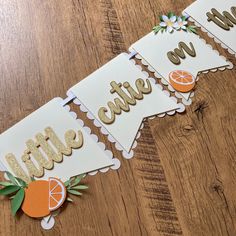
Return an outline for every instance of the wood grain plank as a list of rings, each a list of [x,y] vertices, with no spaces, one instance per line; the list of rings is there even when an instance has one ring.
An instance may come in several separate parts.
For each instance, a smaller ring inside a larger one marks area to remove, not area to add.
[[[0,69],[3,76],[1,82],[1,112],[1,130],[4,130],[36,109],[54,96],[65,96],[66,89],[73,85],[116,55],[126,50],[127,46],[124,41],[117,15],[113,2],[108,0],[101,1],[96,6],[96,14],[93,14],[94,10],[93,1],[62,1],[58,4],[53,1],[32,1],[16,0],[11,2],[5,1],[1,4],[3,22],[1,30],[1,54],[3,62]],[[157,235],[175,235],[181,232],[168,190],[167,184],[163,182],[164,174],[159,166],[156,173],[160,178],[158,186],[151,188],[160,193],[160,197],[167,198],[167,203],[163,200],[163,207],[160,200],[156,202],[154,196],[150,199],[142,195],[144,187],[140,182],[144,183],[146,174],[141,174],[141,170],[136,170],[136,166],[140,166],[138,158],[132,164],[128,161],[122,160],[122,169],[117,172],[112,171],[108,173],[86,178],[86,182],[90,187],[89,192],[79,200],[75,200],[75,204],[68,204],[56,219],[56,227],[47,233],[40,228],[40,221],[31,219],[22,214],[15,218],[10,215],[9,203],[4,200],[0,202],[2,210],[0,216],[3,220],[0,224],[0,235],[66,235]],[[108,147],[112,149],[116,156],[121,157],[114,147],[108,143],[106,137],[100,136],[101,140],[107,143]],[[77,108],[73,106],[75,111],[86,120],[85,115],[80,113]],[[153,138],[151,146],[156,151]],[[98,129],[92,128],[95,133],[99,134]],[[144,153],[143,148],[139,148],[139,152]],[[85,122],[92,127],[91,121]],[[149,179],[149,189],[152,184]],[[165,207],[170,211],[169,216],[167,211]],[[139,171],[141,176],[135,174]],[[10,97],[14,93],[16,97]],[[146,132],[150,132],[149,128]]]
[[[181,224],[183,232],[188,235],[236,235],[235,220],[235,191],[232,190],[235,188],[235,108],[236,101],[235,90],[235,70],[231,71],[220,72],[216,77],[216,73],[202,76],[197,86],[194,102],[187,110],[186,114],[174,117],[166,117],[165,120],[153,121],[151,126],[165,171]],[[206,108],[199,113],[195,110],[204,104]]]
[[[13,218],[10,214],[10,205],[4,200],[0,201],[0,235],[132,235],[212,235],[235,235],[235,216],[236,212],[235,201],[235,139],[235,70],[202,76],[198,84],[193,105],[188,108],[186,114],[146,122],[133,159],[128,161],[123,159],[121,155],[78,109],[75,105],[73,108],[85,121],[122,163],[121,170],[86,178],[86,182],[90,187],[89,192],[79,199],[75,199],[75,204],[68,204],[56,219],[56,227],[47,233],[41,229],[39,220],[33,220],[24,215]],[[1,75],[0,86],[0,131],[2,132],[55,96],[64,96],[67,89],[81,80],[115,56],[128,49],[129,45],[150,31],[157,22],[158,15],[172,10],[180,13],[192,0],[181,1],[119,0],[83,1],[75,0],[48,1],[34,0],[1,0],[0,5],[0,52],[1,58],[0,71]],[[202,103],[209,104],[198,116],[195,110]],[[214,46],[235,63],[235,59],[218,46]]]
[[[166,181],[165,174],[157,154],[157,150],[148,122],[144,122],[144,127],[141,132],[141,136],[138,140],[138,145],[135,151],[135,162],[134,175],[137,182],[135,183],[139,188],[140,195],[142,208],[145,209],[146,217],[148,220],[145,225],[150,229],[149,235],[157,235],[158,233],[161,235],[182,235],[182,233],[176,212],[169,190],[168,185]]]

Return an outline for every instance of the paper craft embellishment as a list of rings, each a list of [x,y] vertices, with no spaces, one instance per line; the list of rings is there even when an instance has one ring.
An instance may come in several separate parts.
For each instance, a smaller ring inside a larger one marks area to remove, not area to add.
[[[78,190],[88,189],[83,185],[77,185],[87,172],[93,174],[98,170],[105,172],[110,167],[114,169],[119,168],[119,160],[112,158],[111,152],[105,149],[105,145],[97,141],[97,136],[91,134],[79,121],[75,119],[74,113],[70,113],[67,108],[61,105],[63,99],[59,98],[55,98],[0,135],[1,165],[2,171],[6,171],[9,182],[0,182],[4,188],[0,189],[0,195],[10,196],[12,200],[12,210],[13,216],[21,208],[25,214],[33,218],[45,217],[42,221],[43,228],[49,228],[53,226],[53,222],[51,212],[53,212],[63,205],[66,199],[72,201],[67,194],[82,195]]]
[[[173,12],[169,12],[168,15],[164,15],[160,16],[160,24],[154,27],[153,28],[154,33],[156,34],[160,32],[162,33],[165,32],[173,33],[175,29],[176,30],[179,31],[181,30],[190,32],[195,33],[197,33],[196,28],[196,26],[190,25],[188,21],[187,22],[188,17],[183,15],[184,16],[176,16]]]
[[[65,141],[66,145],[60,140],[54,131],[51,127],[46,127],[45,132],[46,136],[41,133],[36,134],[36,141],[30,139],[26,141],[27,148],[21,158],[23,162],[24,162],[29,174],[28,176],[21,167],[16,158],[12,153],[7,154],[5,158],[7,159],[8,164],[14,173],[19,177],[26,181],[27,183],[31,181],[31,177],[42,177],[44,174],[44,169],[51,170],[54,166],[54,162],[59,163],[63,161],[63,156],[70,156],[72,153],[72,149],[77,149],[82,147],[83,143],[83,134],[79,130],[77,135],[74,130],[69,130],[65,132]],[[38,167],[36,167],[34,163],[31,159],[31,154],[35,158]],[[45,158],[43,153],[39,149],[40,147],[47,156],[47,158]],[[50,145],[49,142],[53,144],[54,145]],[[54,151],[55,149],[59,152]]]
[[[25,189],[25,195],[23,203],[21,207],[24,213],[31,217],[37,218],[38,217],[44,217],[48,215],[52,212],[58,209],[63,204],[66,199],[66,188],[64,184],[60,179],[51,177],[47,182],[47,180],[43,180],[33,181],[30,183],[28,185]]]
[[[66,200],[70,202],[74,201],[67,195],[71,194],[79,196],[83,194],[77,190],[84,190],[88,189],[88,186],[79,184],[81,180],[86,175],[80,175],[82,176],[72,178],[64,183],[60,179],[53,177],[49,178],[49,180],[35,180],[33,177],[28,185],[25,181],[17,177],[13,176],[10,172],[5,172],[10,181],[0,182],[0,185],[4,187],[0,191],[0,195],[9,196],[12,201],[11,206],[12,214],[15,215],[20,208],[21,208],[24,213],[33,218],[40,218],[50,216],[50,214],[60,208]]]
[[[133,149],[137,144],[136,140],[140,134],[139,130],[143,127],[142,123],[144,119],[180,113],[186,109],[183,104],[190,105],[197,77],[202,72],[231,69],[233,64],[228,62],[209,46],[197,34],[196,27],[190,24],[186,15],[178,16],[171,12],[160,17],[160,24],[154,27],[153,31],[135,43],[130,47],[131,57],[124,53],[118,56],[74,86],[67,92],[68,96],[65,100],[55,98],[0,135],[0,170],[4,171],[8,181],[0,182],[0,195],[8,196],[11,201],[11,209],[14,216],[20,208],[28,216],[35,218],[43,218],[41,224],[44,229],[51,229],[54,224],[53,214],[63,205],[66,200],[72,202],[70,195],[81,195],[81,190],[86,190],[88,187],[79,183],[87,174],[94,175],[97,171],[106,172],[109,168],[118,169],[121,164],[110,151],[105,149],[105,145],[99,141],[96,135],[91,134],[91,130],[83,124],[82,120],[77,119],[76,113],[71,112],[65,104],[69,101],[73,100],[75,104],[79,105],[82,111],[87,113],[88,118],[94,120],[95,126],[100,127],[102,133],[108,136],[109,141],[113,142],[118,150],[122,151],[124,158],[133,158]],[[184,11],[203,28],[209,30],[211,35],[232,53],[236,54],[236,0],[231,0],[198,0]],[[135,60],[130,60],[134,55],[146,65],[163,84],[168,85],[169,90],[174,91],[176,96],[174,97],[145,72],[142,71],[142,67],[135,64]],[[182,99],[183,103],[178,103],[177,97]]]
[[[162,83],[168,86],[169,90],[174,91],[177,97],[183,98],[183,102],[187,105],[191,94],[191,92],[173,86],[172,73],[178,71],[186,71],[191,77],[189,75],[189,81],[182,81],[183,83],[187,82],[193,85],[199,73],[203,72],[207,72],[211,70],[224,69],[232,65],[228,62],[215,51],[213,50],[211,46],[206,44],[204,40],[194,33],[188,31],[186,26],[181,30],[178,29],[174,30],[178,25],[172,22],[177,18],[173,16],[168,20],[172,23],[167,22],[170,26],[166,26],[167,31],[163,30],[157,32],[155,26],[153,31],[139,40],[130,47],[130,51],[137,53],[136,57],[142,60],[142,63],[147,66],[150,71],[154,72],[157,78],[161,78]],[[172,25],[173,30],[167,29]],[[164,15],[161,19],[165,19]],[[160,23],[161,27],[164,25]]]
[[[113,163],[103,150],[97,144],[85,131],[75,119],[60,104],[60,98],[55,98],[24,119],[2,134],[0,136],[1,161],[7,170],[23,180],[27,183],[31,182],[31,177],[39,178],[48,180],[51,177],[59,177],[64,181],[73,176],[82,174],[113,165]]]
[[[139,100],[143,100],[144,98],[144,94],[149,94],[152,92],[152,88],[151,84],[149,80],[146,80],[146,88],[145,85],[145,81],[142,79],[137,79],[135,82],[136,87],[137,91],[136,91],[130,86],[129,82],[125,81],[123,84],[113,81],[110,83],[111,87],[110,93],[113,94],[113,93],[117,93],[120,97],[121,98],[115,98],[113,102],[109,101],[107,104],[108,108],[109,106],[109,110],[105,107],[100,107],[98,112],[98,116],[103,123],[106,124],[112,124],[115,120],[116,115],[120,115],[122,112],[129,112],[130,110],[130,106],[134,106],[137,102],[135,101]],[[125,93],[123,89],[122,90],[122,86],[128,91],[129,95]],[[106,114],[110,111],[110,117]]]
[[[179,70],[174,70],[176,71],[172,71],[169,75],[169,80],[172,87],[177,91],[182,92],[184,93],[189,92],[194,88],[195,84],[195,80],[194,76],[189,73],[190,72]]]
[[[203,31],[208,32],[208,35],[213,38],[216,42],[221,44],[223,48],[227,48],[230,53],[236,55],[236,0],[229,0],[225,1],[221,0],[196,0],[193,4],[186,8],[183,12],[191,16],[191,20],[195,22],[197,26],[201,27]]]
[[[69,90],[69,93],[73,94],[77,97],[75,103],[80,105],[82,111],[88,112],[88,117],[93,120],[96,126],[101,127],[101,131],[105,134],[107,134],[110,141],[115,142],[118,149],[123,151],[123,155],[127,158],[133,157],[132,147],[141,125],[144,118],[158,115],[162,116],[166,113],[173,114],[177,111],[180,112],[184,111],[184,106],[181,104],[177,104],[177,99],[169,97],[169,94],[162,91],[162,87],[156,84],[153,80],[149,78],[147,73],[143,73],[140,68],[135,65],[134,62],[130,61],[126,54],[121,54],[83,80]]]

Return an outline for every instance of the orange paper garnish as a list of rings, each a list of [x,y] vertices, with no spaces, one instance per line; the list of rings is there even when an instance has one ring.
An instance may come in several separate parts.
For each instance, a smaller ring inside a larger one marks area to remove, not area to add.
[[[169,75],[169,80],[171,85],[176,91],[183,92],[188,92],[192,90],[194,88],[195,84],[195,79],[193,75],[186,71],[178,70],[174,70],[176,71],[172,71]]]
[[[51,211],[53,211],[59,208],[64,202],[66,198],[66,189],[62,181],[56,178],[49,178],[49,181],[45,180],[37,180],[30,183],[29,182],[28,188],[25,189],[25,197],[23,203],[21,207],[24,213],[31,217],[37,218],[39,217],[43,217],[49,215]]]

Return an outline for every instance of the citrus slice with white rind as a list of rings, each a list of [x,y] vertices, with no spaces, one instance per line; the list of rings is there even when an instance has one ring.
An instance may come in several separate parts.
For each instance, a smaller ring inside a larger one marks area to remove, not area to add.
[[[193,75],[186,71],[180,70],[174,70],[176,71],[172,71],[169,75],[169,80],[171,85],[176,91],[183,92],[188,92],[192,90],[194,88],[195,84],[195,78]]]
[[[54,211],[60,207],[64,202],[66,198],[66,188],[62,181],[56,178],[51,177],[49,180],[36,180],[29,183],[27,188],[25,188],[25,195],[24,200],[21,207],[24,213],[31,217],[36,218],[48,216],[52,211]]]
[[[49,209],[50,211],[54,211],[60,207],[64,202],[66,198],[66,189],[62,181],[56,178],[49,178]]]

